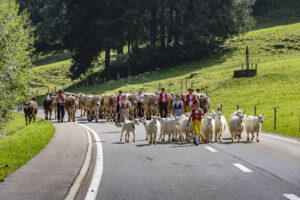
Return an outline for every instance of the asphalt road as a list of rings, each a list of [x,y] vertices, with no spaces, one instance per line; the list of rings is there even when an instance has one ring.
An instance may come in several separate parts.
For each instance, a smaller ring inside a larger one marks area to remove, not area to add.
[[[148,145],[148,141],[145,141],[145,133],[143,125],[138,125],[136,133],[136,142],[132,143],[132,135],[130,135],[130,143],[120,142],[120,128],[115,127],[113,123],[104,121],[89,123],[84,119],[76,119],[91,128],[100,136],[103,149],[104,162],[103,173],[97,196],[97,199],[110,199],[114,200],[121,199],[139,200],[144,199],[220,199],[224,200],[245,199],[268,199],[297,199],[300,195],[300,140],[265,133],[260,135],[260,142],[246,143],[246,134],[242,134],[242,143],[232,143],[229,134],[223,135],[223,143],[193,145],[185,143],[159,143],[155,145]],[[84,199],[90,184],[93,170],[93,166],[77,198]],[[291,196],[283,196],[287,193]]]

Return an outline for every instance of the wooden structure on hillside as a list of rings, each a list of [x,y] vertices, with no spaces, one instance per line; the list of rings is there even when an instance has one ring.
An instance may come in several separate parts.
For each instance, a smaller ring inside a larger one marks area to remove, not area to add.
[[[243,63],[242,66],[242,70],[238,70],[234,71],[234,78],[247,77],[252,77],[256,75],[257,73],[257,64],[255,64],[255,68],[253,64],[252,63],[250,68],[249,57],[249,53],[248,46],[246,46],[246,69],[244,69]]]

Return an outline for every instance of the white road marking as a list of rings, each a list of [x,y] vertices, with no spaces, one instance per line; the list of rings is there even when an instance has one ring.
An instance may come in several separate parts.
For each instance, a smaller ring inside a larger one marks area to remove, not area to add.
[[[217,150],[212,147],[208,146],[205,146],[205,148],[212,152],[217,152]]]
[[[83,126],[89,131],[92,133],[95,139],[95,143],[97,147],[96,154],[95,168],[93,174],[90,186],[86,195],[85,200],[95,200],[97,196],[98,191],[102,176],[103,170],[103,153],[101,141],[98,135],[95,131],[88,127],[82,124],[81,125]]]
[[[290,200],[300,200],[300,198],[297,196],[293,194],[283,194],[284,196]]]
[[[238,168],[242,171],[246,173],[253,172],[253,171],[241,164],[237,163],[233,163],[234,166]]]
[[[293,143],[298,144],[300,144],[300,142],[299,142],[295,140],[285,138],[277,136],[266,134],[262,133],[263,135],[269,137],[277,139],[284,141]]]
[[[78,175],[75,180],[66,197],[65,196],[65,200],[71,200],[75,199],[77,194],[80,189],[80,187],[86,176],[88,172],[92,158],[92,141],[91,134],[85,129],[84,129],[87,135],[88,139],[88,147],[84,163]]]

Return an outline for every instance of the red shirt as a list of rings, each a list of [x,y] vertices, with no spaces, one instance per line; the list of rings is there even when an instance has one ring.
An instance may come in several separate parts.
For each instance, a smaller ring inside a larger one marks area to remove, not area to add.
[[[163,102],[163,97],[165,98],[165,102],[166,102],[168,101],[168,97],[167,93],[160,93],[159,102]],[[164,95],[165,96],[163,96],[163,95]]]
[[[189,94],[187,95],[186,96],[186,106],[191,106],[189,105],[190,101],[190,94]],[[192,94],[192,102],[195,102],[196,100],[196,95],[194,94]]]
[[[192,119],[194,122],[197,118],[200,122],[202,117],[202,112],[201,108],[198,108],[198,112],[199,111],[196,115],[196,109],[192,110],[192,114],[191,117],[192,115]]]

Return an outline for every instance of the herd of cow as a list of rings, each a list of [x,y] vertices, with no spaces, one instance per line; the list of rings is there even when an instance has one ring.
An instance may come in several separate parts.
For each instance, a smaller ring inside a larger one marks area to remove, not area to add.
[[[125,94],[132,105],[129,114],[129,121],[124,122],[122,126],[121,139],[125,131],[125,141],[129,143],[129,136],[131,131],[133,134],[133,141],[135,141],[135,126],[142,122],[146,131],[146,140],[151,144],[156,144],[156,137],[159,133],[159,139],[163,142],[168,135],[168,141],[181,142],[185,141],[190,142],[194,137],[192,122],[188,126],[189,113],[186,113],[179,117],[173,117],[171,106],[175,98],[174,94],[168,94],[168,118],[162,118],[158,117],[158,101],[159,93],[145,93],[143,107],[145,117],[137,119],[138,107],[137,109],[136,93]],[[222,142],[222,134],[228,129],[232,137],[232,143],[236,138],[238,143],[244,130],[247,134],[247,141],[250,140],[249,135],[251,132],[252,136],[251,141],[253,140],[255,132],[257,135],[257,143],[259,134],[263,121],[263,115],[251,116],[246,117],[245,111],[238,110],[231,115],[229,119],[228,126],[226,120],[221,111],[212,111],[208,112],[210,105],[210,100],[206,95],[200,93],[198,97],[201,107],[205,114],[202,120],[201,133],[199,140],[206,142]],[[80,109],[81,117],[85,115],[90,122],[94,120],[96,122],[100,119],[107,119],[107,121],[116,121],[116,94],[100,95],[93,95],[65,93],[66,97],[65,104],[65,109],[68,114],[68,121],[75,121],[75,112]],[[55,114],[55,120],[57,117],[57,107],[56,94],[52,93],[49,99],[44,100],[43,104],[45,115],[45,119],[51,120],[53,110]],[[33,98],[23,106],[27,125],[27,117],[30,123],[32,118],[35,119],[38,109],[37,101]],[[185,95],[182,95],[182,101]]]
[[[65,109],[68,114],[68,121],[75,121],[75,114],[77,110],[80,110],[81,116],[86,116],[89,122],[95,120],[96,123],[100,119],[105,119],[106,117],[107,121],[115,121],[117,113],[116,94],[100,95],[88,95],[81,93],[77,94],[69,93],[65,93],[66,97],[65,104]],[[144,98],[143,109],[145,112],[146,119],[150,120],[152,116],[157,116],[159,109],[157,98],[158,100],[159,93],[145,93]],[[51,120],[51,114],[54,110],[56,120],[57,107],[57,103],[55,98],[56,94],[50,94],[51,100],[45,100],[43,104],[45,113],[45,119]],[[125,94],[126,95],[132,106],[129,111],[129,120],[132,120],[136,118],[138,113],[137,99],[136,94],[132,93]],[[204,110],[205,114],[207,112],[210,106],[210,101],[208,97],[204,94],[199,94],[200,107]],[[169,98],[168,105],[168,116],[170,116],[172,112],[171,106],[175,98],[175,94],[168,94]],[[182,100],[183,100],[185,95],[182,95]]]

